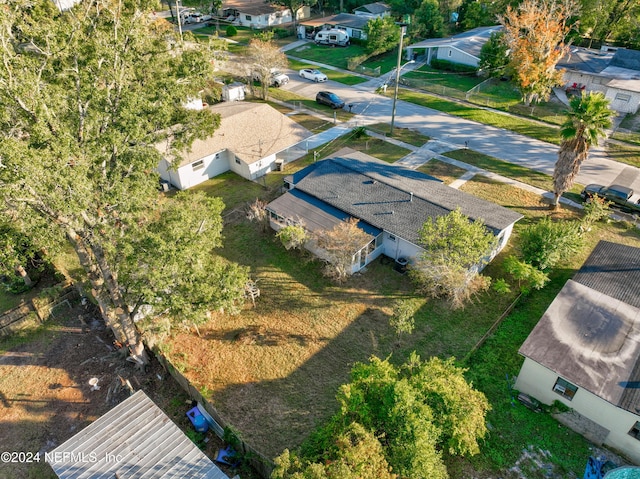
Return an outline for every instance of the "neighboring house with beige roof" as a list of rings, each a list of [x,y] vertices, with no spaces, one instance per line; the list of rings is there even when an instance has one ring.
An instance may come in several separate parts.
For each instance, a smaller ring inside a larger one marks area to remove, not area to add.
[[[181,159],[178,167],[172,166],[176,158],[167,152],[167,142],[156,146],[164,156],[158,167],[161,178],[180,190],[189,188],[230,170],[247,179],[254,180],[276,169],[276,159],[286,163],[287,157],[284,153],[292,146],[311,136],[311,132],[265,103],[232,102],[214,105],[210,109],[221,116],[221,125],[211,136],[203,140],[196,140],[189,151],[182,152],[179,156]]]

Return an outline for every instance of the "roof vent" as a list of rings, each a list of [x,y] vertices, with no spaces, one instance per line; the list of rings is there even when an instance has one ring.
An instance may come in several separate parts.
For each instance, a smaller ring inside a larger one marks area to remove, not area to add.
[[[413,199],[413,195],[414,196],[413,192],[410,192],[410,200],[412,203]]]

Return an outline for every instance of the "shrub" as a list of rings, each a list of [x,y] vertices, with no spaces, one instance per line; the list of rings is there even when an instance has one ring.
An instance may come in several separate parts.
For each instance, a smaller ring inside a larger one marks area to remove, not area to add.
[[[307,239],[307,234],[304,228],[300,225],[289,225],[279,230],[276,236],[282,243],[286,250],[294,249],[303,246]]]
[[[568,259],[579,250],[582,245],[582,239],[580,233],[580,223],[576,221],[562,222],[554,222],[549,217],[545,217],[538,222],[525,228],[522,232],[520,248],[525,262],[543,271],[550,269],[560,262]]]
[[[391,326],[395,331],[399,337],[402,333],[411,334],[415,327],[415,318],[414,320],[415,309],[408,300],[396,300],[393,304],[393,313],[389,321]]]
[[[366,128],[366,127],[362,126],[360,126],[352,129],[353,139],[359,139],[367,137],[368,135]]]
[[[230,25],[226,27],[226,36],[229,37],[237,36],[238,32],[235,26],[231,25]]]
[[[456,63],[446,60],[436,59],[432,59],[431,63],[431,67],[435,69],[453,72],[469,73],[473,73],[477,72],[477,68],[467,65]]]

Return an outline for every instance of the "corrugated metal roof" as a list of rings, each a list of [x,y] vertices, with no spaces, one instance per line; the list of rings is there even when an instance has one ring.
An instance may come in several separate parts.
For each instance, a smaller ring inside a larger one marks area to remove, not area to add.
[[[142,479],[180,479],[184,478],[203,479],[229,479],[226,475],[198,448],[144,392],[140,390],[51,452],[47,460],[60,479]]]

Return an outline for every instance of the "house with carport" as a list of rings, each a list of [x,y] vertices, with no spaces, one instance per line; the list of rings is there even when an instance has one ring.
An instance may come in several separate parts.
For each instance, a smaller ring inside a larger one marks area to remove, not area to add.
[[[515,388],[545,404],[551,404],[556,400],[571,408],[572,412],[560,415],[559,419],[598,445],[603,444],[620,452],[636,463],[640,463],[640,248],[606,241],[600,241],[574,277],[568,280],[519,349],[524,361],[516,381]]]
[[[351,273],[359,271],[382,254],[407,264],[423,250],[419,243],[419,231],[425,222],[437,217],[446,215],[457,208],[472,220],[482,219],[487,227],[498,239],[496,249],[487,253],[487,262],[505,246],[516,222],[523,217],[519,213],[447,186],[439,180],[417,171],[382,161],[365,154],[346,149],[337,152],[335,157],[316,162],[284,179],[285,193],[266,206],[272,228],[277,231],[290,224],[301,224],[311,235],[331,230],[338,223],[353,218],[358,220],[358,225],[368,236],[360,248],[353,252]],[[322,258],[322,253],[311,241],[306,247]]]
[[[208,138],[194,141],[190,149],[175,155],[169,151],[169,139],[155,146],[163,157],[159,164],[158,169],[161,179],[178,189],[183,190],[196,185],[227,171],[232,171],[249,180],[255,180],[278,168],[301,155],[300,147],[296,145],[311,136],[311,132],[265,103],[233,102],[216,104],[209,109],[221,116],[220,127]]]
[[[498,26],[478,27],[447,38],[440,38],[428,39],[406,46],[407,58],[411,59],[415,56],[422,58],[427,64],[431,64],[432,59],[443,60],[472,67],[478,67],[480,59],[480,52],[483,46],[489,39],[492,33],[501,31],[503,26],[497,25]]]

